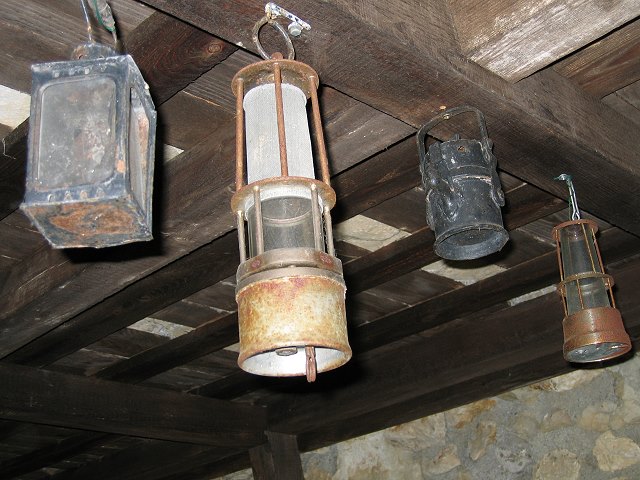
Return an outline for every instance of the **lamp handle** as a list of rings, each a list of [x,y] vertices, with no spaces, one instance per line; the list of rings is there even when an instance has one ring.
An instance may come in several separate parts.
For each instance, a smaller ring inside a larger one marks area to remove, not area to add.
[[[443,121],[447,120],[454,116],[464,113],[475,113],[478,123],[481,136],[481,142],[483,149],[483,153],[486,159],[489,160],[491,148],[489,141],[484,115],[480,110],[475,107],[467,105],[455,107],[443,111],[433,118],[419,129],[417,133],[417,143],[420,159],[426,159],[427,154],[425,146],[425,140],[428,132]]]

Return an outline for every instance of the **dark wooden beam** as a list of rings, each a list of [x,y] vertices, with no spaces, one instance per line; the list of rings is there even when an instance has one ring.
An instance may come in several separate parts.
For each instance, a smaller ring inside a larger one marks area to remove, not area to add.
[[[325,374],[326,381],[312,387],[303,388],[295,394],[283,394],[270,409],[271,428],[277,431],[292,433],[349,429],[347,419],[380,412],[380,420],[393,409],[406,421],[432,413],[433,405],[429,405],[429,398],[441,390],[455,387],[458,392],[465,392],[466,384],[477,386],[476,380],[499,373],[504,373],[514,366],[526,365],[536,373],[536,362],[555,354],[557,358],[555,366],[542,372],[545,377],[566,370],[562,368],[562,306],[555,292],[502,310],[477,313],[450,321],[424,335],[411,337],[391,345],[355,356],[352,366],[335,371],[333,380]],[[640,328],[640,298],[636,295],[640,270],[640,263],[636,262],[613,271],[619,288],[617,298],[628,330],[637,333]],[[515,382],[504,375],[501,380],[503,389],[515,388],[522,380]],[[525,381],[536,381],[535,375]],[[479,398],[470,395],[466,401]],[[427,406],[421,407],[422,402],[427,402]]]
[[[126,43],[128,53],[132,55],[147,82],[151,87],[152,96],[157,104],[163,103],[210,69],[228,57],[237,47],[161,12],[155,12],[134,30],[129,36]]]
[[[26,140],[29,124],[27,119],[9,134],[2,139],[2,150],[0,166],[0,220],[3,219],[18,207],[24,195],[24,186],[26,172],[25,168],[26,148]]]
[[[249,452],[254,480],[278,480],[282,479],[293,480],[304,480],[304,477],[297,442],[295,435],[291,435],[266,431],[267,443],[250,449]]]
[[[0,393],[0,418],[36,423],[182,442],[216,446],[253,446],[264,442],[263,432],[266,428],[264,408],[210,399],[150,388],[63,374],[20,366],[0,364],[0,382],[4,387]]]
[[[305,0],[296,3],[297,13],[307,18],[315,27],[303,40],[296,42],[297,57],[317,69],[323,82],[351,96],[412,125],[419,126],[433,116],[442,105],[473,104],[487,115],[489,133],[495,143],[499,166],[509,173],[547,191],[564,196],[564,186],[552,178],[562,172],[572,173],[578,193],[582,191],[581,204],[585,209],[629,231],[640,234],[640,218],[634,213],[640,176],[635,166],[635,139],[640,136],[640,127],[630,124],[613,111],[583,92],[569,80],[548,69],[513,86],[453,52],[439,54],[426,44],[437,44],[437,36],[430,36],[428,26],[421,25],[425,33],[420,44],[402,45],[388,32],[381,30],[330,2],[320,3]],[[240,42],[252,50],[251,27],[262,15],[259,5],[246,1],[235,2],[223,10],[210,3],[160,0],[144,0],[148,4],[168,12],[236,44]]]
[[[569,78],[590,94],[598,98],[604,97],[640,79],[640,20],[635,20],[596,42],[566,58],[554,65],[553,69],[562,75]]]

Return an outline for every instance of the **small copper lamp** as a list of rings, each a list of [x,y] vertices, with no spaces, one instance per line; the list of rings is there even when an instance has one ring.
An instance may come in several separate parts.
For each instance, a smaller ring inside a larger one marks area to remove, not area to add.
[[[562,296],[565,315],[563,322],[564,340],[563,351],[565,359],[570,362],[583,363],[602,361],[623,355],[631,349],[630,339],[624,328],[620,312],[616,307],[612,289],[614,282],[612,277],[604,273],[603,265],[596,238],[598,227],[593,220],[581,219],[571,178],[568,174],[562,174],[556,179],[566,181],[569,189],[572,219],[554,227],[552,235],[556,242],[561,281],[558,286],[558,291]]]
[[[236,110],[236,191],[230,204],[237,219],[241,263],[237,272],[236,298],[238,305],[240,348],[238,364],[244,371],[265,376],[306,376],[308,381],[314,381],[316,373],[333,369],[347,362],[352,354],[348,343],[345,307],[345,287],[340,259],[336,258],[333,243],[330,210],[335,205],[335,193],[329,184],[329,171],[317,96],[318,74],[308,65],[293,60],[294,52],[291,40],[283,27],[269,14],[256,23],[253,32],[254,41],[265,60],[248,66],[239,71],[232,81],[232,89],[237,99]],[[287,60],[278,52],[269,58],[258,39],[260,28],[268,22],[286,39],[289,53]],[[321,180],[315,178],[313,151],[307,114],[307,99],[311,100],[311,114]]]
[[[20,207],[54,248],[85,247],[105,247],[151,239],[151,207],[155,141],[156,113],[148,88],[133,59],[128,55],[120,55],[113,48],[93,41],[85,5],[82,1],[89,32],[89,42],[77,47],[69,61],[41,63],[32,66],[32,92],[25,199]]]

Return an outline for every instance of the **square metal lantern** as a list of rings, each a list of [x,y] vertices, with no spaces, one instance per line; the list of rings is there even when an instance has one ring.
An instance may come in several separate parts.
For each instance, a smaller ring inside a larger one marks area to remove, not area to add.
[[[105,247],[152,239],[152,188],[154,164],[156,113],[146,83],[130,55],[119,55],[108,46],[90,43],[77,47],[71,61],[41,63],[32,66],[32,94],[26,188],[25,197],[21,207],[54,248],[85,247]]]

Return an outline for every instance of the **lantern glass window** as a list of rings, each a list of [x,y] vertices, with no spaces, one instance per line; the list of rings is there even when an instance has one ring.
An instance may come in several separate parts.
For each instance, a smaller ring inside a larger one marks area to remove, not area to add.
[[[115,123],[116,85],[112,78],[91,76],[87,78],[49,84],[42,91],[42,103],[37,165],[38,169],[36,186],[40,190],[54,188],[62,188],[102,181],[111,176],[113,170],[116,142],[115,136],[116,132]]]
[[[586,308],[605,307],[611,306],[609,298],[607,286],[603,277],[597,274],[604,274],[596,251],[595,234],[590,225],[582,223],[568,225],[560,230],[560,240],[563,270],[564,272],[567,309],[569,315]]]

